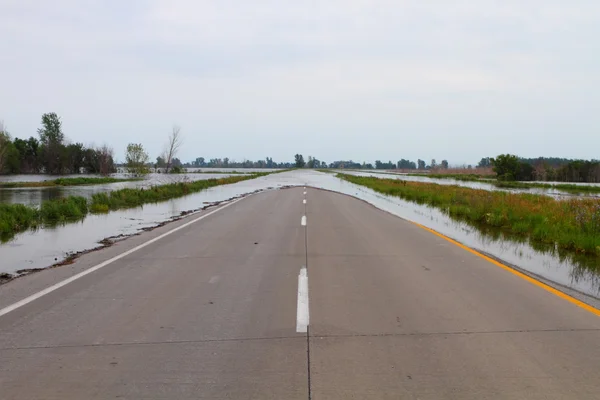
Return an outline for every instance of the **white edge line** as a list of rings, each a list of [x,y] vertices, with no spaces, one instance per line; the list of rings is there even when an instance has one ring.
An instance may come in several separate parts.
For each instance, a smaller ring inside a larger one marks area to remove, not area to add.
[[[307,333],[310,320],[309,313],[309,305],[308,282],[308,278],[307,271],[306,267],[302,267],[299,274],[298,279],[298,289],[297,312],[297,318],[296,333]]]
[[[301,224],[302,226],[306,226],[307,224],[307,220],[306,216],[302,216],[301,220]]]
[[[108,265],[156,242],[209,216],[214,214],[250,196],[247,196],[237,199],[219,208],[201,216],[193,220],[171,230],[161,235],[131,249],[99,264],[51,286],[6,307],[0,309],[0,317],[7,314],[40,298],[70,283],[96,271]]]

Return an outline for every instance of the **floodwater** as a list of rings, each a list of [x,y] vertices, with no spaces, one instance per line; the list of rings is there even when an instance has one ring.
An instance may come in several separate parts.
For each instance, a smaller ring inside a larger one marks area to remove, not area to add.
[[[240,172],[249,173],[257,171],[264,172],[270,172],[275,170],[265,169],[261,170],[249,169],[244,170],[226,169],[190,169],[190,172],[181,174],[170,174],[154,173],[147,175],[142,181],[121,182],[97,185],[66,186],[34,188],[0,188],[0,203],[18,203],[33,206],[39,206],[43,201],[70,196],[82,196],[89,199],[94,193],[107,192],[127,188],[145,188],[155,185],[160,185],[185,181],[194,181],[233,176],[233,172]],[[43,175],[18,175],[0,176],[0,182],[37,182],[62,178],[98,177],[98,175],[65,175],[61,176]],[[132,178],[130,174],[119,173],[109,176],[117,179]]]
[[[527,189],[519,188],[501,188],[497,187],[491,183],[487,183],[484,181],[464,181],[448,178],[442,179],[434,178],[430,178],[425,175],[421,176],[417,176],[398,173],[390,173],[370,171],[342,170],[335,170],[338,172],[350,175],[381,178],[388,179],[395,179],[407,181],[430,183],[434,183],[442,185],[453,185],[475,189],[481,189],[491,191],[500,191],[516,193],[523,193],[547,195],[559,199],[586,198],[600,198],[600,193],[590,193],[586,192],[576,193],[567,192],[556,189],[534,188]],[[600,184],[588,183],[574,183],[580,186],[600,186]],[[555,184],[565,184],[565,182],[530,182],[532,183]]]
[[[311,171],[291,171],[213,188],[181,198],[133,209],[113,212],[103,215],[92,215],[79,222],[53,228],[42,229],[19,234],[10,242],[0,245],[0,272],[14,273],[18,270],[32,268],[43,268],[63,259],[70,253],[98,247],[98,242],[107,237],[132,234],[178,216],[183,212],[203,207],[206,203],[222,201],[259,190],[273,189],[284,186],[299,186],[303,185],[330,190],[356,197],[395,215],[427,226],[472,248],[476,249],[555,283],[600,299],[600,263],[598,258],[577,258],[567,254],[559,254],[553,249],[533,247],[525,241],[518,241],[493,231],[485,231],[463,222],[455,221],[437,209],[379,194],[367,188],[338,179],[335,175]]]

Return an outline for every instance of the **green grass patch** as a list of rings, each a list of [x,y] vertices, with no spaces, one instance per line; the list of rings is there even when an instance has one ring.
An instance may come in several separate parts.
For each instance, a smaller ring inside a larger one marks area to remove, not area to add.
[[[244,175],[213,179],[202,180],[190,182],[184,182],[155,186],[145,189],[125,189],[114,191],[107,193],[99,193],[92,196],[90,207],[93,212],[104,212],[112,210],[135,207],[145,204],[158,202],[187,195],[193,193],[212,187],[233,183],[256,178],[256,177],[265,175],[254,174],[250,175]]]
[[[352,183],[368,187],[380,193],[400,197],[407,200],[438,208],[453,218],[469,222],[474,225],[500,229],[505,233],[529,237],[530,241],[554,245],[561,249],[583,254],[600,256],[600,199],[575,199],[560,201],[548,196],[523,193],[495,192],[452,185],[442,185],[431,183],[415,182],[338,174],[338,177]]]

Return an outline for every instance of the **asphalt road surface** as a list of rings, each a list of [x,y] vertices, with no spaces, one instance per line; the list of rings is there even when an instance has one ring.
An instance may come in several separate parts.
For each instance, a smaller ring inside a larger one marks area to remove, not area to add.
[[[351,197],[310,188],[296,188],[253,195],[224,208],[191,217],[129,239],[107,249],[85,255],[73,265],[48,270],[21,278],[0,287],[0,399],[507,399],[600,399],[600,320],[599,316],[430,232]]]

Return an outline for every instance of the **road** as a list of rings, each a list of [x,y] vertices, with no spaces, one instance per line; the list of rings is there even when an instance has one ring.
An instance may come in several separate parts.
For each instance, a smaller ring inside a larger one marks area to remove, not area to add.
[[[0,287],[0,352],[0,399],[510,399],[598,399],[600,392],[600,317],[420,227],[345,195],[313,189],[294,188],[253,195],[219,210],[179,221],[124,241],[108,249],[83,256],[77,263],[24,277]],[[13,304],[99,264],[97,269],[43,295],[7,310]]]

